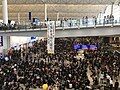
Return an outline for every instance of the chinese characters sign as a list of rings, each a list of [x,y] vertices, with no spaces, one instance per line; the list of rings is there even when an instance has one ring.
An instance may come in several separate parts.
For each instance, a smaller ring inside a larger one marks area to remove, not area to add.
[[[47,49],[48,53],[54,54],[54,49],[55,35],[55,22],[53,21],[48,21],[47,24],[47,29],[48,27],[47,34]]]

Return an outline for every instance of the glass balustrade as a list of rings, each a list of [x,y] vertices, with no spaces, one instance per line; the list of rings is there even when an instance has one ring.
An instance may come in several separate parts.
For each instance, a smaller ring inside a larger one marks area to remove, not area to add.
[[[91,27],[95,28],[93,27],[107,26],[111,26],[120,25],[120,20],[106,19],[96,19],[90,18],[88,19],[71,19],[65,20],[55,21],[56,29],[63,29],[76,28],[80,29],[81,28],[87,28]],[[19,30],[32,30],[36,29],[41,30],[43,28],[47,28],[47,22],[41,22],[38,24],[33,23],[29,22],[27,22],[25,23],[20,24],[8,25],[0,24],[0,31],[5,31],[10,30],[12,31],[17,30],[21,31]]]

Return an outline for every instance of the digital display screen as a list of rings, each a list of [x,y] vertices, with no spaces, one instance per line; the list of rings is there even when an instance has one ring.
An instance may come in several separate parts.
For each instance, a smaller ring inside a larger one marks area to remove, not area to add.
[[[97,46],[93,45],[90,45],[90,49],[93,50],[97,50]]]
[[[74,45],[74,49],[82,49],[82,46],[78,44],[76,45]]]
[[[82,49],[84,50],[89,48],[88,47],[87,45],[82,45]]]
[[[76,44],[75,46],[74,44],[74,49],[77,50],[97,50],[98,46],[97,48],[97,45],[88,45]]]

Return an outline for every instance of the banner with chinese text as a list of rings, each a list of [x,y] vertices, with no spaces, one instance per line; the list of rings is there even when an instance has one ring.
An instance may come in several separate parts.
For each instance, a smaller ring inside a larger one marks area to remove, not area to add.
[[[55,36],[55,21],[48,21],[47,24],[47,29],[48,27],[47,34],[47,50],[49,54],[54,54],[54,50]]]

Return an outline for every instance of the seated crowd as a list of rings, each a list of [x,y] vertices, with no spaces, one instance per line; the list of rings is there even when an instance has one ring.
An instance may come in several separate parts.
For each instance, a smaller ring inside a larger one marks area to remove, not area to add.
[[[119,84],[118,80],[120,68],[120,62],[119,55],[117,55],[110,50],[110,46],[108,43],[104,43],[101,39],[100,37],[86,37],[82,38],[65,38],[55,39],[55,54],[48,54],[47,51],[47,42],[46,40],[42,40],[33,42],[33,45],[25,48],[22,47],[18,50],[11,48],[8,53],[9,60],[3,59],[1,59],[0,64],[0,86],[1,90],[22,90],[25,86],[25,90],[29,90],[31,88],[42,88],[43,83],[44,84],[48,84],[49,88],[47,89],[52,90],[61,90],[70,89],[74,88],[74,90],[96,90],[94,89],[103,90],[118,90]],[[76,58],[78,54],[79,54],[77,50],[74,50],[73,46],[75,43],[84,44],[96,44],[96,42],[99,46],[100,47],[96,50],[84,50],[84,58]],[[89,73],[92,80],[90,80],[88,75],[88,71],[92,72],[90,73]],[[113,81],[116,80],[114,85]]]

